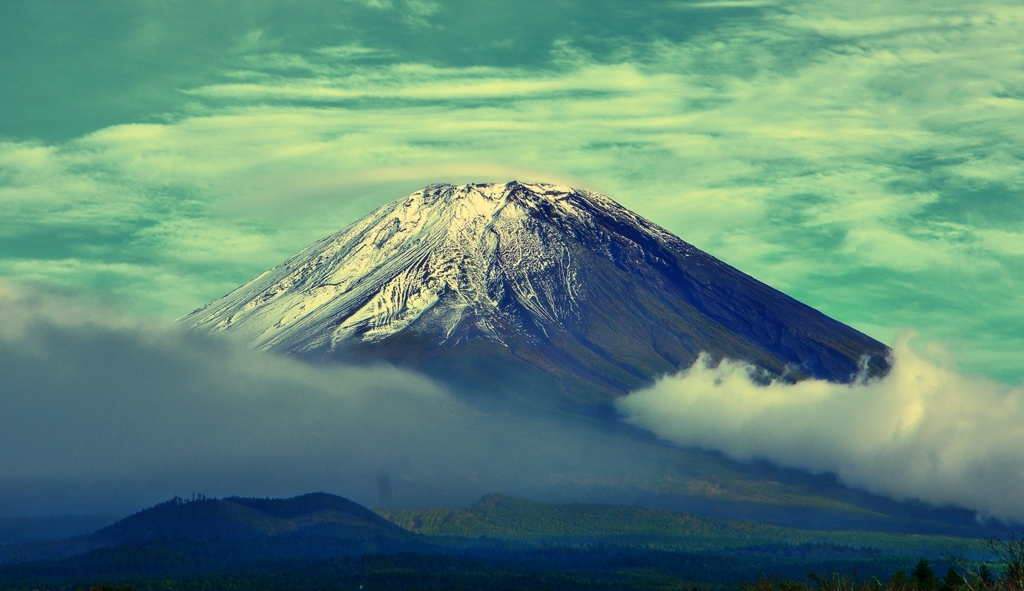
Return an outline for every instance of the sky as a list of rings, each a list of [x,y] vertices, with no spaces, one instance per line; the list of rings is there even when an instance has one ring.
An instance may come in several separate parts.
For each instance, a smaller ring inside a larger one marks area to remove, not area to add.
[[[555,181],[599,191],[733,266],[891,345],[904,328],[918,331],[906,354],[943,358],[928,370],[967,380],[957,396],[1011,401],[1024,381],[1024,44],[1024,4],[1018,1],[660,0],[331,0],[284,1],[6,0],[0,29],[0,271],[8,319],[38,304],[40,322],[60,334],[81,330],[61,310],[80,310],[94,328],[79,351],[86,377],[88,352],[132,322],[130,341],[152,344],[162,325],[222,295],[318,239],[429,183]],[[8,328],[6,372],[22,367],[10,360],[33,351],[39,368],[59,365],[59,350]],[[669,439],[681,440],[672,426],[647,426]],[[64,419],[49,414],[39,425],[58,431]],[[96,392],[128,392],[125,383],[98,386]],[[642,404],[629,416],[640,425],[645,417]],[[18,403],[10,384],[4,404]]]
[[[900,2],[774,1],[378,0],[203,2],[10,0],[0,32],[0,276],[14,282],[58,289],[138,315],[174,319],[229,291],[324,235],[335,232],[378,206],[434,182],[531,180],[567,183],[600,191],[739,269],[889,344],[905,326],[949,348],[962,371],[1013,383],[1024,381],[1024,228],[1024,4],[1010,0]]]

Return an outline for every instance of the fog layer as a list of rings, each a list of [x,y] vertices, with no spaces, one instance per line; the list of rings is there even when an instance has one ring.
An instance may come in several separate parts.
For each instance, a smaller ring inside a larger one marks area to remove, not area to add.
[[[467,504],[484,493],[496,491],[551,499],[582,498],[594,483],[641,480],[657,457],[641,457],[637,447],[618,437],[547,419],[483,414],[456,401],[440,386],[419,375],[391,368],[316,367],[258,352],[168,325],[136,320],[0,283],[0,486],[4,515],[88,512],[128,513],[177,494],[280,496],[326,490],[371,506],[391,502],[404,506]]]
[[[713,368],[706,356],[688,370],[617,401],[626,420],[676,444],[718,450],[735,459],[765,458],[782,466],[837,474],[844,483],[900,499],[915,498],[938,505],[954,504],[974,509],[981,515],[1024,522],[1024,508],[1019,501],[1024,490],[1024,387],[1014,387],[985,379],[962,376],[940,362],[912,351],[908,344],[911,334],[904,334],[895,347],[895,365],[887,378],[847,385],[811,380],[793,384],[778,382],[763,387],[750,380],[752,368],[745,363],[726,360]]]
[[[134,319],[0,282],[0,514],[128,513],[178,494],[286,496],[324,489],[365,504],[426,507],[466,505],[489,491],[553,501],[632,501],[628,495],[651,489],[652,477],[672,451],[610,430],[540,416],[485,412],[465,405],[426,377],[389,367],[319,367],[255,351],[171,325]],[[1024,487],[1024,389],[964,376],[910,350],[904,337],[895,348],[895,366],[887,378],[849,386],[817,381],[759,386],[749,379],[750,366],[729,360],[711,368],[705,358],[689,370],[619,401],[626,420],[678,445],[719,450],[735,459],[765,458],[783,466],[837,474],[847,484],[889,496],[965,506],[987,515],[1023,521],[1024,509],[1017,502]]]

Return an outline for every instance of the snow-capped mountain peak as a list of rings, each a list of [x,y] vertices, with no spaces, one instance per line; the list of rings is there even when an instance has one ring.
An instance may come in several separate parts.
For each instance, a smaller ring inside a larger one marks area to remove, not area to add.
[[[578,316],[579,279],[572,246],[545,225],[592,227],[595,209],[635,222],[641,219],[601,195],[557,185],[510,182],[506,184],[433,185],[382,207],[341,232],[321,240],[217,302],[189,315],[189,325],[233,332],[260,348],[316,348],[349,340],[378,341],[424,319],[441,343],[453,337],[455,331],[468,316],[483,335],[502,342],[502,304],[513,298],[542,325],[559,325],[566,316]],[[443,309],[437,309],[442,297],[447,300]]]
[[[695,248],[670,233],[597,193],[563,186],[514,182],[504,184],[432,185],[382,207],[338,233],[322,239],[229,294],[182,318],[190,327],[229,334],[256,347],[300,355],[324,355],[350,360],[383,359],[450,377],[455,373],[497,379],[497,366],[519,368],[510,374],[517,380],[529,374],[531,384],[555,382],[571,397],[579,395],[604,401],[694,361],[700,352],[748,360],[776,375],[810,375],[841,381],[851,379],[866,358],[876,373],[886,369],[887,347],[763,284]]]

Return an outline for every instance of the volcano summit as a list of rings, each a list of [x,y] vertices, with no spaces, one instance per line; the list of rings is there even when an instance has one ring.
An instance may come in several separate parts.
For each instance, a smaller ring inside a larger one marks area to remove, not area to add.
[[[512,182],[506,184],[432,185],[382,207],[338,233],[322,239],[234,291],[180,319],[190,327],[229,334],[255,347],[308,358],[360,362],[385,361],[419,370],[467,391],[502,393],[545,407],[585,414],[597,412],[615,397],[650,384],[659,376],[691,365],[702,350],[715,358],[746,359],[769,375],[848,382],[863,374],[878,375],[888,371],[887,346],[799,302],[712,257],[602,195],[570,187]]]

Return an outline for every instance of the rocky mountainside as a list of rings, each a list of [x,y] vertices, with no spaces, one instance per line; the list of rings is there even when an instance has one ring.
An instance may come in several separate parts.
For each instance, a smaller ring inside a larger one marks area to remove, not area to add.
[[[651,383],[656,377],[691,365],[703,350],[715,358],[747,359],[770,376],[811,377],[843,382],[887,372],[889,349],[883,344],[783,294],[707,254],[600,194],[562,186],[511,182],[506,184],[432,185],[382,207],[338,233],[322,239],[234,291],[180,319],[192,328],[230,335],[253,346],[312,359],[357,362],[385,361],[417,369],[473,393],[494,393],[576,413],[600,414],[611,399]]]

